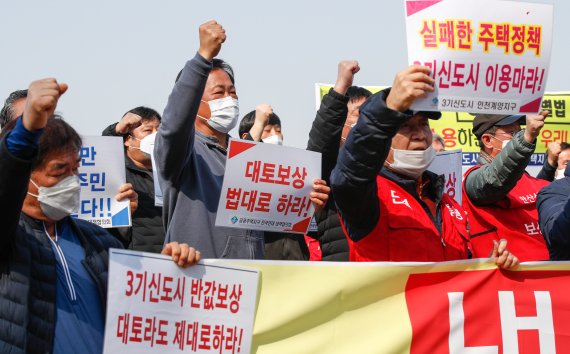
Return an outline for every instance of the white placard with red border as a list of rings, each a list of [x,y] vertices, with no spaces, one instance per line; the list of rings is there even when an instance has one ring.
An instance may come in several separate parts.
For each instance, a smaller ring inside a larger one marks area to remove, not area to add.
[[[115,249],[110,249],[110,256],[108,295],[105,334],[104,353],[109,354],[162,353],[160,354],[187,352],[200,353],[250,353],[259,279],[259,270],[226,264],[218,260],[205,260],[196,265],[186,268],[180,268],[167,256],[150,253]]]
[[[506,114],[523,113],[535,113],[539,111],[547,80],[550,61],[552,41],[553,6],[548,4],[538,4],[508,1],[476,0],[405,0],[408,55],[409,63],[431,67],[431,75],[435,80],[435,91],[424,98],[415,100],[412,110],[447,111]]]
[[[306,233],[309,227],[314,210],[309,195],[312,188],[313,180],[321,177],[321,153],[294,148],[242,140],[232,139],[229,146],[225,174],[216,217],[216,226],[261,230],[278,232],[282,231],[298,233]]]
[[[436,154],[436,157],[428,168],[428,170],[437,174],[445,176],[444,192],[448,194],[452,198],[454,198],[460,205],[462,200],[462,152],[459,148],[455,150],[443,151]]]

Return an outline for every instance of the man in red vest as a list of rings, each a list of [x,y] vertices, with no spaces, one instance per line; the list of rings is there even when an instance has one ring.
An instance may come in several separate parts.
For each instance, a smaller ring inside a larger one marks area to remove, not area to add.
[[[481,150],[477,165],[467,171],[464,176],[463,195],[463,206],[468,213],[471,230],[471,241],[474,257],[483,257],[496,240],[503,239],[508,240],[510,250],[518,256],[521,261],[549,260],[549,256],[545,241],[540,231],[536,206],[536,197],[539,190],[549,182],[529,176],[525,170],[536,147],[536,141],[548,112],[543,111],[538,115],[495,115],[483,114],[476,116],[473,122],[473,132],[479,140]],[[526,127],[522,131],[520,125],[526,123]]]
[[[359,120],[352,129],[339,153],[338,161],[331,175],[331,186],[344,231],[349,241],[351,261],[412,261],[431,262],[464,259],[471,257],[466,214],[458,203],[444,193],[444,176],[436,175],[426,170],[435,155],[432,145],[432,134],[428,119],[440,119],[441,112],[414,112],[409,110],[414,100],[433,90],[434,80],[429,76],[430,68],[422,66],[411,66],[397,74],[392,88],[381,91],[369,97],[361,107]],[[506,242],[502,240],[491,245],[488,250],[499,266],[508,268],[518,265],[518,259],[506,249]]]

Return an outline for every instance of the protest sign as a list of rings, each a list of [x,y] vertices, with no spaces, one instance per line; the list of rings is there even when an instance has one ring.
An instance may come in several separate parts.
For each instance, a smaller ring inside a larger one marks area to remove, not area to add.
[[[461,150],[452,150],[450,151],[445,151],[437,153],[435,158],[428,168],[428,170],[437,174],[438,175],[443,175],[445,179],[444,190],[451,198],[454,198],[460,205],[462,198],[462,154]]]
[[[216,226],[220,226],[272,231],[284,231],[298,233],[306,233],[313,215],[314,209],[309,197],[314,179],[320,178],[321,166],[321,153],[270,144],[257,143],[250,141],[232,139],[229,145],[224,178],[216,219]]]
[[[473,0],[442,0],[430,1],[406,0],[406,26],[409,63],[431,67],[431,75],[435,80],[435,92],[416,100],[411,108],[415,110],[472,112],[505,114],[526,113],[538,113],[547,80],[551,54],[553,5],[505,1]]]
[[[570,306],[570,262],[545,262],[525,263],[513,270],[501,270],[488,260],[474,260],[434,263],[400,263],[378,262],[353,263],[331,262],[283,262],[232,260],[231,264],[253,267],[261,272],[260,290],[254,329],[252,354],[359,353],[421,354],[432,353],[509,353],[568,353],[570,346],[570,323],[567,319],[567,310]]]
[[[125,165],[122,139],[118,137],[92,136],[83,136],[83,145],[80,151],[80,159],[79,176],[81,188],[79,210],[77,216],[80,219],[86,220],[105,228],[131,226],[131,218],[129,200],[119,201],[115,199],[121,185],[125,183]]]
[[[108,300],[105,333],[104,354],[159,353],[163,354],[184,352],[203,353],[250,353],[254,316],[256,307],[259,274],[258,270],[229,265],[215,260],[207,260],[188,268],[180,268],[169,257],[150,253],[111,249],[110,254]]]

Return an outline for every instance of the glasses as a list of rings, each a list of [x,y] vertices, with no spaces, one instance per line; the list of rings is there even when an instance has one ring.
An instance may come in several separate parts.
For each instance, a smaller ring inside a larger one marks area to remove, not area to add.
[[[523,130],[522,129],[518,129],[520,130],[516,130],[511,132],[497,133],[496,131],[493,135],[493,136],[498,135],[505,135],[505,136],[507,135],[511,137],[511,138],[519,132]]]

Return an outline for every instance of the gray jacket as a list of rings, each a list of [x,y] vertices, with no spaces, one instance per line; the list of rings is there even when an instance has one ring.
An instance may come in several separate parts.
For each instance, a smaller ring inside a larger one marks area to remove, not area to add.
[[[197,54],[194,58],[187,62],[179,79],[170,94],[156,138],[154,153],[158,167],[159,179],[163,194],[163,219],[166,230],[166,243],[174,241],[187,243],[199,250],[204,258],[262,259],[264,255],[263,232],[214,226],[225,171],[226,151],[218,143],[216,138],[203,135],[195,130],[195,120],[208,76],[213,64]]]
[[[502,199],[512,190],[524,173],[526,168],[535,149],[536,145],[527,143],[524,139],[524,130],[516,134],[508,145],[490,162],[479,156],[478,162],[483,166],[469,173],[465,182],[465,191],[472,203],[480,206],[493,204]]]

